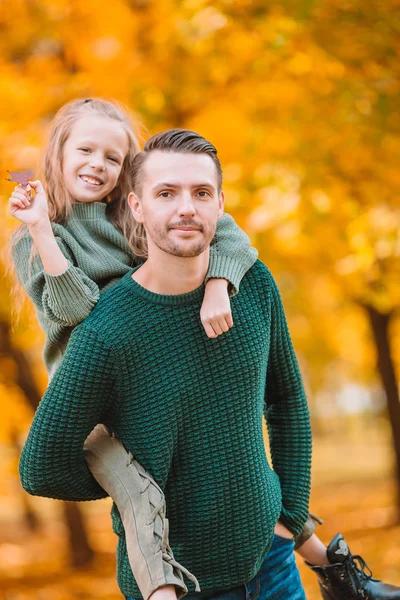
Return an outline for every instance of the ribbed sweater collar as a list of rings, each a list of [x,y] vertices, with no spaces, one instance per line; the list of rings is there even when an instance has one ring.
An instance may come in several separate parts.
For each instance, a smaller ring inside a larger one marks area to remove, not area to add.
[[[185,294],[169,295],[158,294],[150,291],[142,286],[133,279],[132,280],[132,275],[140,266],[133,269],[122,278],[121,283],[130,289],[131,292],[138,296],[142,297],[145,301],[166,306],[184,306],[196,304],[203,299],[205,286],[204,284],[197,288]]]
[[[106,218],[106,212],[107,204],[102,202],[92,202],[90,203],[76,202],[72,204],[72,209],[70,214],[69,219],[90,220],[102,219]]]

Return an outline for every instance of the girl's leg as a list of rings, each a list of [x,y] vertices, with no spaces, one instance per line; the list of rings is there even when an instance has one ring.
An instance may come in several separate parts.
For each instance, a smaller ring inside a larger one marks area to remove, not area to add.
[[[326,548],[314,533],[316,521],[321,522],[311,514],[302,533],[296,541],[296,550],[305,560],[307,565],[317,574],[322,597],[327,600],[340,600],[344,598],[351,600],[362,600],[366,598],[373,600],[400,600],[400,588],[383,582],[372,577],[372,574],[361,556],[352,554],[345,540],[341,534],[337,534]]]
[[[330,564],[327,555],[327,548],[315,534],[316,525],[324,522],[310,512],[308,518],[300,535],[295,540],[295,551],[305,560],[310,564],[319,565],[323,565]]]
[[[309,563],[313,565],[326,565],[330,564],[327,555],[327,548],[315,534],[311,534],[313,535],[297,549],[297,553],[305,560]]]
[[[155,590],[167,586],[175,586],[177,598],[183,597],[188,591],[183,578],[183,573],[196,584],[196,591],[201,591],[197,579],[181,565],[175,561],[168,539],[168,521],[165,516],[165,498],[163,492],[148,472],[138,463],[117,438],[111,436],[104,425],[98,425],[88,437],[84,446],[86,460],[93,476],[114,501],[118,509],[124,526],[128,556],[131,568],[144,600],[148,600]]]

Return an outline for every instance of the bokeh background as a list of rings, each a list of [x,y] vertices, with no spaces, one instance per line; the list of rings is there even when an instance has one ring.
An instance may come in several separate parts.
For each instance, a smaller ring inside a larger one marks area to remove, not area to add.
[[[40,175],[41,156],[51,118],[61,105],[74,97],[111,96],[131,107],[142,124],[143,137],[171,126],[193,128],[209,138],[218,148],[225,172],[226,209],[247,232],[279,283],[306,386],[313,420],[314,452],[312,510],[326,521],[318,532],[326,543],[338,530],[345,534],[354,553],[362,553],[375,575],[400,586],[400,410],[398,380],[400,357],[400,196],[400,0],[283,0],[276,2],[245,0],[2,0],[0,18],[0,200],[1,206],[0,367],[0,595],[3,600],[116,600],[120,598],[115,580],[115,541],[108,514],[110,501],[71,504],[28,497],[21,489],[17,473],[18,455],[36,406],[47,383],[41,356],[43,339],[28,301],[20,306],[11,293],[14,278],[7,270],[7,242],[17,224],[6,212],[13,184],[6,182],[7,170],[31,169]],[[315,577],[299,561],[309,600],[319,598]]]

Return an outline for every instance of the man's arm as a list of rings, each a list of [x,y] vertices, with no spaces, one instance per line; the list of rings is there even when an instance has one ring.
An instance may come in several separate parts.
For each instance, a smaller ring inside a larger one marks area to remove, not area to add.
[[[115,381],[115,364],[112,352],[93,330],[83,324],[73,332],[64,357],[49,386],[38,408],[22,453],[20,463],[20,475],[23,488],[30,494],[65,500],[91,500],[108,496],[92,476],[85,462],[83,449],[84,441],[96,424],[103,420],[110,405]]]
[[[264,414],[267,422],[273,467],[279,477],[282,491],[282,512],[279,520],[296,536],[300,533],[307,518],[310,489],[310,477],[312,444],[309,414],[302,380],[287,324],[279,291],[271,274],[271,342],[268,366]]]

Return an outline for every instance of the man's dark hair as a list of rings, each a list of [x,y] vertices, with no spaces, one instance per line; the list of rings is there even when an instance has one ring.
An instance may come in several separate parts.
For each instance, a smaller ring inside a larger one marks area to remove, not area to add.
[[[208,141],[197,133],[186,129],[171,129],[166,131],[156,134],[147,140],[142,151],[136,155],[133,161],[131,171],[133,192],[140,194],[143,177],[143,168],[148,155],[152,151],[205,154],[207,154],[213,161],[217,170],[218,192],[222,187],[222,171],[216,148]]]

